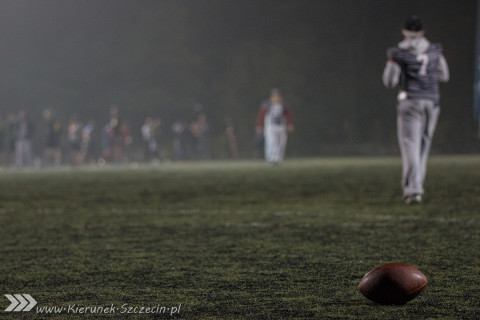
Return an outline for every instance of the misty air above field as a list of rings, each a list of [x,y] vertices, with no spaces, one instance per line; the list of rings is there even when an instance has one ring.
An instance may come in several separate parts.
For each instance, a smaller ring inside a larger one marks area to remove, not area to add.
[[[426,28],[426,35],[433,42],[441,42],[452,72],[452,80],[448,87],[442,87],[442,113],[432,152],[464,152],[478,149],[472,115],[472,89],[474,60],[475,2],[433,1],[389,1],[388,6],[382,1],[331,0],[325,1],[225,1],[219,0],[197,1],[96,1],[25,0],[0,2],[0,36],[2,40],[0,51],[0,116],[23,109],[29,111],[34,119],[39,119],[43,110],[48,107],[65,122],[75,113],[85,122],[93,118],[100,128],[108,120],[110,107],[117,104],[121,115],[130,125],[134,140],[140,140],[140,127],[147,116],[158,118],[169,128],[174,121],[183,120],[189,122],[195,117],[193,106],[201,104],[210,121],[212,145],[221,144],[227,118],[233,122],[237,132],[240,156],[252,156],[255,117],[262,100],[267,99],[271,88],[279,87],[292,109],[296,122],[296,132],[289,137],[288,153],[292,156],[331,154],[389,154],[397,152],[395,132],[395,90],[384,90],[380,78],[385,62],[385,49],[401,40],[401,29],[404,18],[413,13],[421,16]]]

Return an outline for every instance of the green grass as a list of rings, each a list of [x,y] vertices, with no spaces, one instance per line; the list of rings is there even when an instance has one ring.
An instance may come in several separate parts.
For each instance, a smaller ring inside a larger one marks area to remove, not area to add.
[[[44,171],[0,172],[0,293],[30,293],[38,302],[38,306],[94,305],[171,306],[182,304],[180,313],[173,318],[197,319],[480,319],[480,156],[434,157],[430,163],[424,204],[417,206],[407,206],[402,203],[399,179],[401,166],[399,159],[322,159],[289,161],[279,167],[269,167],[260,162],[177,164],[155,168],[151,167]],[[387,262],[402,262],[414,265],[428,277],[429,284],[419,297],[403,306],[382,306],[370,302],[357,291],[357,285],[365,273],[374,267]],[[72,314],[44,315],[35,312],[7,313],[3,311],[10,303],[0,295],[0,319],[72,318]],[[117,315],[75,315],[79,319],[108,318],[171,318],[167,315]]]

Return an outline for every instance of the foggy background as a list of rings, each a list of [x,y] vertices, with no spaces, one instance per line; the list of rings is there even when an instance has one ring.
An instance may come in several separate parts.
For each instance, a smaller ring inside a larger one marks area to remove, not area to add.
[[[479,150],[472,107],[475,35],[476,1],[472,0],[391,0],[387,1],[375,0],[261,0],[171,0],[153,1],[95,0],[79,1],[57,0],[1,0],[0,7],[0,117],[10,111],[27,110],[40,122],[42,110],[49,106],[65,122],[75,113],[85,122],[93,118],[100,128],[108,121],[110,105],[118,105],[121,117],[129,123],[135,142],[140,140],[140,127],[146,115],[161,118],[166,136],[173,121],[180,120],[191,122],[195,116],[193,106],[200,103],[210,122],[210,137],[213,156],[217,158],[226,156],[224,131],[226,119],[231,119],[235,126],[241,157],[251,157],[254,153],[254,132],[255,120],[261,101],[267,99],[271,88],[280,88],[292,110],[296,126],[295,132],[288,137],[287,156],[350,155],[370,155],[397,154],[395,98],[397,91],[384,89],[381,79],[386,48],[399,42],[404,19],[411,14],[418,14],[424,23],[428,40],[442,43],[451,73],[451,82],[442,86],[442,113],[432,147],[434,153],[474,152]]]

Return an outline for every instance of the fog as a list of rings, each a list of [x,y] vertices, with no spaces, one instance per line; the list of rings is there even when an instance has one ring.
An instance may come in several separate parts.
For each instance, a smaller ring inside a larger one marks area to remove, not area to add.
[[[112,0],[92,1],[38,0],[4,1],[0,2],[0,117],[23,110],[28,111],[36,127],[36,153],[41,152],[42,111],[47,108],[66,125],[75,114],[83,123],[94,122],[98,140],[102,126],[109,121],[111,106],[118,106],[120,117],[129,125],[132,137],[131,159],[141,159],[141,128],[146,116],[161,120],[161,141],[164,157],[173,157],[171,125],[177,120],[189,124],[203,112],[209,120],[209,158],[228,158],[225,129],[229,124],[235,127],[239,158],[254,157],[254,133],[255,119],[261,102],[268,97],[271,88],[279,88],[290,105],[297,129],[289,137],[288,156],[370,155],[397,154],[395,119],[395,90],[387,90],[382,86],[381,75],[385,62],[385,49],[400,41],[403,22],[408,15],[415,13],[422,17],[429,40],[441,42],[451,70],[451,82],[442,86],[442,113],[433,145],[433,153],[475,152],[479,150],[473,111],[473,86],[476,1],[419,0],[330,0],[314,1],[257,0],[232,1],[222,0],[136,1]]]

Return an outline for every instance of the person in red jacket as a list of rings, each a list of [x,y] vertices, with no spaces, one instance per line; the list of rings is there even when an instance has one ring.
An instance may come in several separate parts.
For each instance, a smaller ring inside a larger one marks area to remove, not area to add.
[[[293,131],[293,119],[290,110],[283,100],[283,97],[278,89],[272,89],[270,99],[261,106],[257,119],[256,129],[259,134],[263,132],[265,140],[265,158],[268,163],[273,164],[278,164],[283,161],[287,140],[287,132]]]

